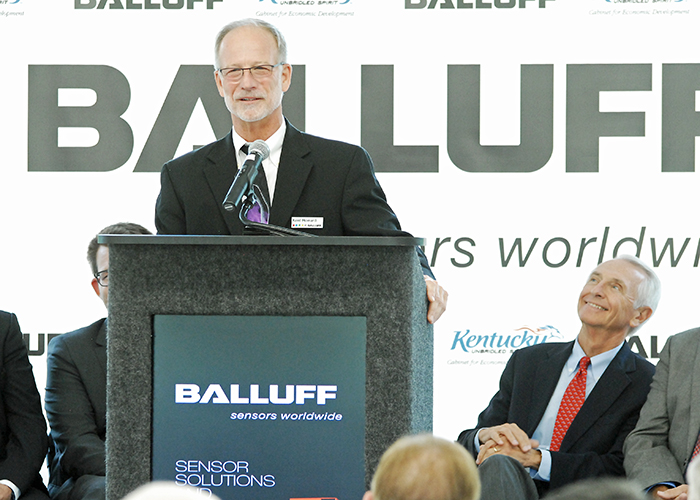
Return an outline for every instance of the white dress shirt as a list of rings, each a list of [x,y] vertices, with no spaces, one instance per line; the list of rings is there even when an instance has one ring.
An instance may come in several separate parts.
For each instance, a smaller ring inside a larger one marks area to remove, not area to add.
[[[271,208],[273,201],[277,176],[281,154],[282,147],[286,131],[286,122],[283,122],[279,129],[270,137],[265,141],[270,149],[270,156],[262,162],[268,186],[270,198],[268,202]],[[245,156],[240,150],[243,145],[248,142],[243,139],[233,129],[232,133],[233,145],[235,151],[239,170],[245,160]]]

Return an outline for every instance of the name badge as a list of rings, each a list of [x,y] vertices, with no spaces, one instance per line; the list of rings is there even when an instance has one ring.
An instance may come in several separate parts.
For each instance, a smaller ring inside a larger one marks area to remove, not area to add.
[[[323,217],[292,217],[291,222],[291,227],[297,229],[323,229]]]

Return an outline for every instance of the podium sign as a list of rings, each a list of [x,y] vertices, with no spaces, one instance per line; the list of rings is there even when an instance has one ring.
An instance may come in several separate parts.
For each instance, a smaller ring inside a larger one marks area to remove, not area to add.
[[[330,497],[345,500],[361,498],[365,490],[365,399],[366,321],[365,317],[213,316],[155,315],[153,333],[153,431],[152,478],[190,485],[215,494],[224,500],[252,500]]]
[[[374,237],[321,237],[100,235],[97,242],[109,245],[110,267],[109,331],[107,337],[107,381],[106,500],[120,500],[137,487],[155,479],[168,479],[210,490],[226,500],[334,498],[356,500],[366,491],[382,453],[401,435],[432,430],[433,331],[427,322],[426,287],[415,250],[422,241],[411,238]]]

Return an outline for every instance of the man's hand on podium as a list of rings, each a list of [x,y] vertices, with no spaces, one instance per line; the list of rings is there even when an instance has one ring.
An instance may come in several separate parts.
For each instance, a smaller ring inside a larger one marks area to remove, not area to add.
[[[438,282],[428,276],[424,275],[426,286],[427,297],[430,302],[428,312],[427,319],[429,323],[434,324],[440,317],[446,309],[446,305],[448,297],[448,292],[438,284]]]

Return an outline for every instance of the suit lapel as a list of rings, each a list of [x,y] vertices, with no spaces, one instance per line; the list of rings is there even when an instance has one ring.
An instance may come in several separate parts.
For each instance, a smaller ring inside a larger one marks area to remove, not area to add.
[[[311,152],[303,138],[302,134],[287,121],[286,126],[286,131],[282,149],[270,217],[270,223],[275,225],[286,226],[289,221],[301,195],[313,165],[311,161],[304,158]]]
[[[574,341],[563,344],[553,344],[551,349],[548,353],[547,358],[538,363],[535,371],[532,396],[531,400],[533,407],[528,409],[528,426],[527,433],[531,436],[536,429],[544,414],[561,375],[562,370],[573,349]]]
[[[700,407],[700,343],[697,342],[693,360],[691,386],[690,403],[690,408],[696,409]],[[700,412],[691,410],[690,414],[688,444],[689,442],[687,457],[691,456],[693,449],[698,438],[698,434],[700,430]]]
[[[94,352],[98,362],[98,365],[103,372],[106,377],[106,367],[107,361],[106,346],[106,342],[107,320],[105,320],[100,327],[97,334],[95,338]]]
[[[210,193],[231,234],[236,235],[242,234],[243,227],[238,218],[238,208],[230,212],[226,211],[223,207],[223,202],[237,172],[237,162],[233,148],[232,133],[230,132],[225,137],[216,142],[207,156],[207,162],[203,168],[204,173],[210,188]]]
[[[574,419],[562,442],[560,451],[565,452],[604,414],[613,406],[620,395],[632,381],[627,373],[635,370],[636,362],[628,345],[625,343],[598,381]]]

